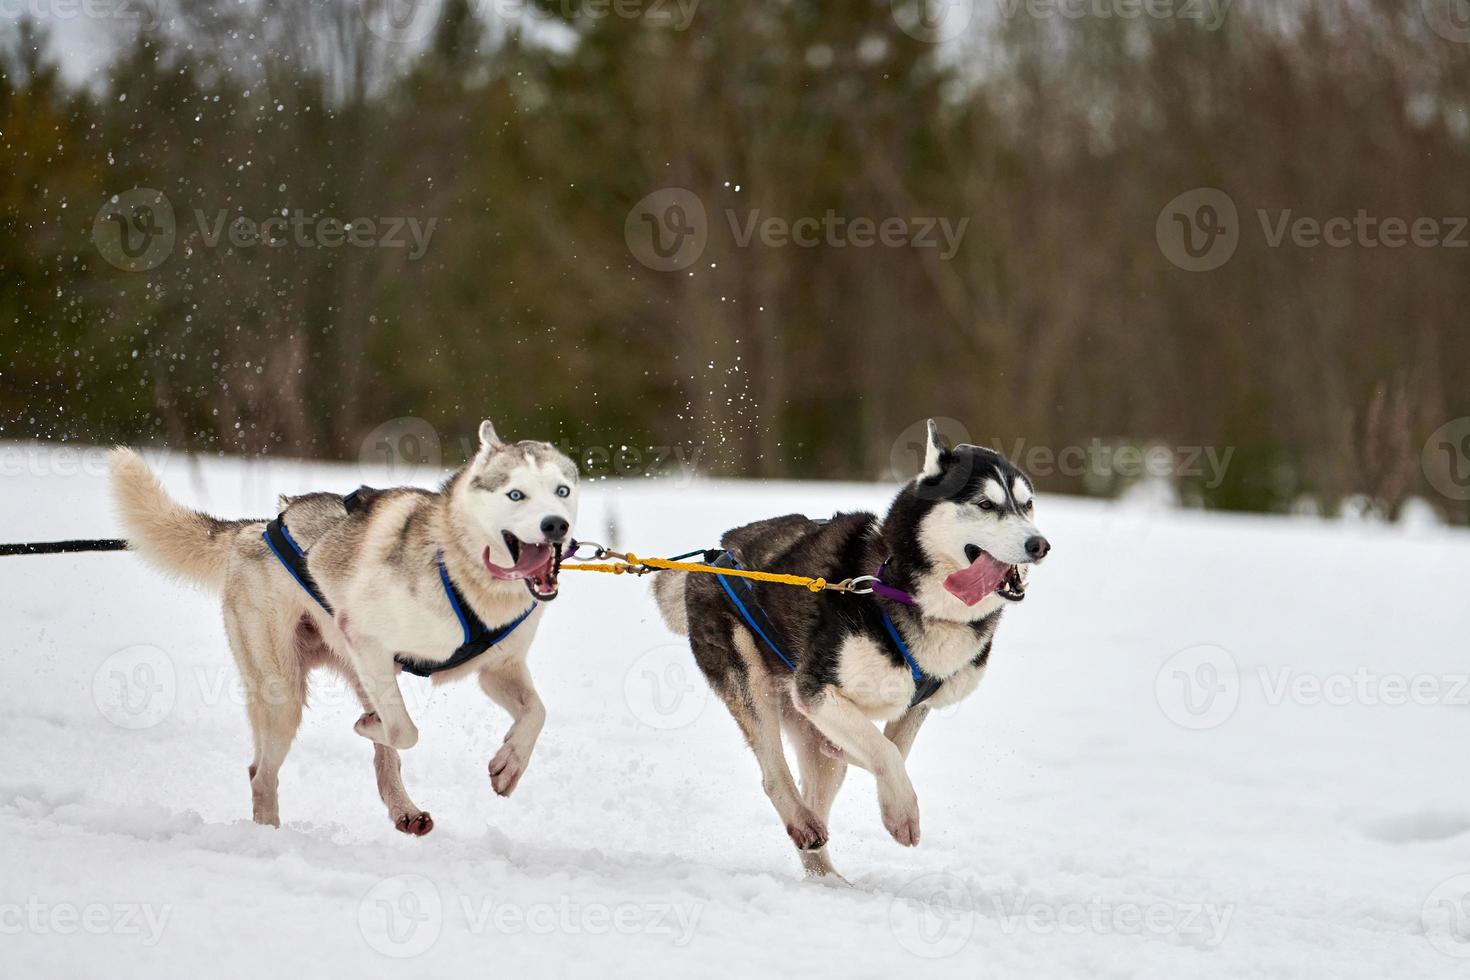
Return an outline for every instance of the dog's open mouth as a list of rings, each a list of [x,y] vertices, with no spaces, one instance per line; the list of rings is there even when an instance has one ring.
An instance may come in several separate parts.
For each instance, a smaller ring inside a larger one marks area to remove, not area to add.
[[[488,546],[483,551],[483,562],[488,572],[494,577],[501,580],[524,580],[533,597],[540,601],[549,601],[558,595],[558,581],[555,548],[549,544],[532,544],[524,542],[509,532],[503,532],[503,538],[513,563],[508,567],[497,566],[490,560],[490,550]]]
[[[1001,562],[975,545],[966,545],[965,554],[971,565],[947,576],[943,583],[944,587],[968,606],[973,606],[993,593],[1010,602],[1019,602],[1025,598],[1026,574],[1021,566]]]

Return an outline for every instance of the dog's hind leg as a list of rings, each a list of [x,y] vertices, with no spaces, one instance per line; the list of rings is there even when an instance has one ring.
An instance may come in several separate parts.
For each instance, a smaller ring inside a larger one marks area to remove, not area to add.
[[[773,681],[762,665],[749,634],[739,628],[732,637],[743,664],[730,666],[722,682],[714,685],[725,701],[756,757],[762,773],[762,786],[795,845],[801,850],[817,850],[825,845],[828,837],[825,823],[801,798],[787,762],[781,737],[781,700],[786,696],[784,690]],[[702,664],[710,659],[707,655],[699,658]]]
[[[827,743],[825,737],[807,720],[790,708],[784,717],[786,730],[797,753],[803,803],[825,824],[829,824],[831,808],[846,774],[847,762],[832,757],[822,750]],[[817,849],[800,851],[800,855],[806,875],[816,877],[836,875],[826,846]]]
[[[490,762],[488,768],[493,790],[501,796],[510,796],[524,773],[546,718],[545,707],[534,688],[526,662],[519,660],[495,663],[479,672],[481,687],[493,701],[511,714],[513,722],[503,739],[502,745]]]
[[[250,610],[235,609],[227,601],[225,612],[227,631],[240,668],[245,690],[246,706],[255,742],[255,758],[250,768],[253,820],[258,823],[279,827],[278,775],[300,724],[306,696],[305,671],[289,635],[292,627]]]

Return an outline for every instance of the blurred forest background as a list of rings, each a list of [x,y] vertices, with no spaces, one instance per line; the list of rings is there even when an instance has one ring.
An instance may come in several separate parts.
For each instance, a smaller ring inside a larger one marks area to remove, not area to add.
[[[1391,515],[1413,494],[1463,523],[1468,505],[1434,492],[1425,446],[1432,431],[1470,412],[1470,248],[1271,245],[1256,216],[1470,216],[1470,29],[1434,0],[1231,4],[1217,28],[1188,16],[1048,16],[1024,0],[982,0],[961,36],[932,44],[912,0],[627,0],[621,3],[444,0],[406,14],[433,19],[423,30],[377,0],[116,0],[113,55],[81,76],[67,70],[67,29],[42,0],[16,0],[0,32],[0,438],[164,443],[197,451],[357,458],[364,435],[392,417],[421,416],[450,437],[490,414],[505,433],[584,446],[689,446],[709,473],[866,479],[885,474],[895,438],[928,414],[962,419],[976,438],[1057,448],[1086,444],[1230,447],[1224,480],[1184,488],[1207,507],[1282,511],[1309,499],[1330,513],[1356,495]],[[211,246],[192,215],[275,215],[437,219],[427,249]],[[740,246],[726,224],[737,215],[968,218],[959,249]],[[692,190],[709,214],[708,247],[689,269],[661,273],[637,260],[624,236],[630,207],[668,186]],[[1222,189],[1239,208],[1239,248],[1213,272],[1186,272],[1161,250],[1155,226],[1171,199],[1200,186]],[[103,261],[92,235],[103,202],[135,187],[162,191],[177,214],[177,243],[162,265],[136,273]],[[1062,475],[1039,481],[1052,490],[1116,493],[1117,483]]]

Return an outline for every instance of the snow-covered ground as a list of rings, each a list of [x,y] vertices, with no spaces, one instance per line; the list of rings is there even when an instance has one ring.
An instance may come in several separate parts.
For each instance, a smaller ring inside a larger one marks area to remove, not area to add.
[[[923,844],[903,850],[883,832],[870,776],[852,773],[832,817],[833,858],[851,886],[808,883],[761,788],[754,759],[635,580],[567,575],[531,660],[550,718],[528,773],[511,799],[492,794],[485,770],[508,721],[471,683],[431,692],[427,681],[403,678],[423,739],[404,759],[408,788],[437,821],[426,839],[396,834],[375,794],[369,745],[350,729],[359,711],[339,686],[323,681],[281,776],[282,829],[249,823],[248,730],[213,598],[166,582],[124,554],[0,558],[0,744],[0,965],[8,977],[493,975],[498,977],[699,975],[1053,977],[1463,977],[1470,973],[1470,683],[1470,535],[1457,531],[1197,514],[1043,497],[1037,514],[1056,551],[1001,628],[989,676],[973,699],[928,722],[909,762],[922,809]],[[580,534],[652,555],[705,546],[725,527],[774,513],[884,506],[889,486],[642,481],[593,485],[584,498]],[[100,453],[0,445],[0,508],[6,540],[113,534]],[[269,515],[275,493],[388,481],[353,466],[156,458],[176,495],[222,515]]]

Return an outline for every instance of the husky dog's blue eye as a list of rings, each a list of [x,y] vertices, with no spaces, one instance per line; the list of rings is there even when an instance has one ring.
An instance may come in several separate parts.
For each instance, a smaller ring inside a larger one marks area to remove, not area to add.
[[[985,511],[993,511],[996,505],[988,499],[981,499],[977,504],[980,510]]]
[[[565,498],[570,495],[570,488],[565,485],[561,485],[556,490],[556,494],[558,497]]]
[[[525,498],[525,496],[523,492],[517,489],[513,489],[507,493],[508,498],[513,501],[519,502]]]

